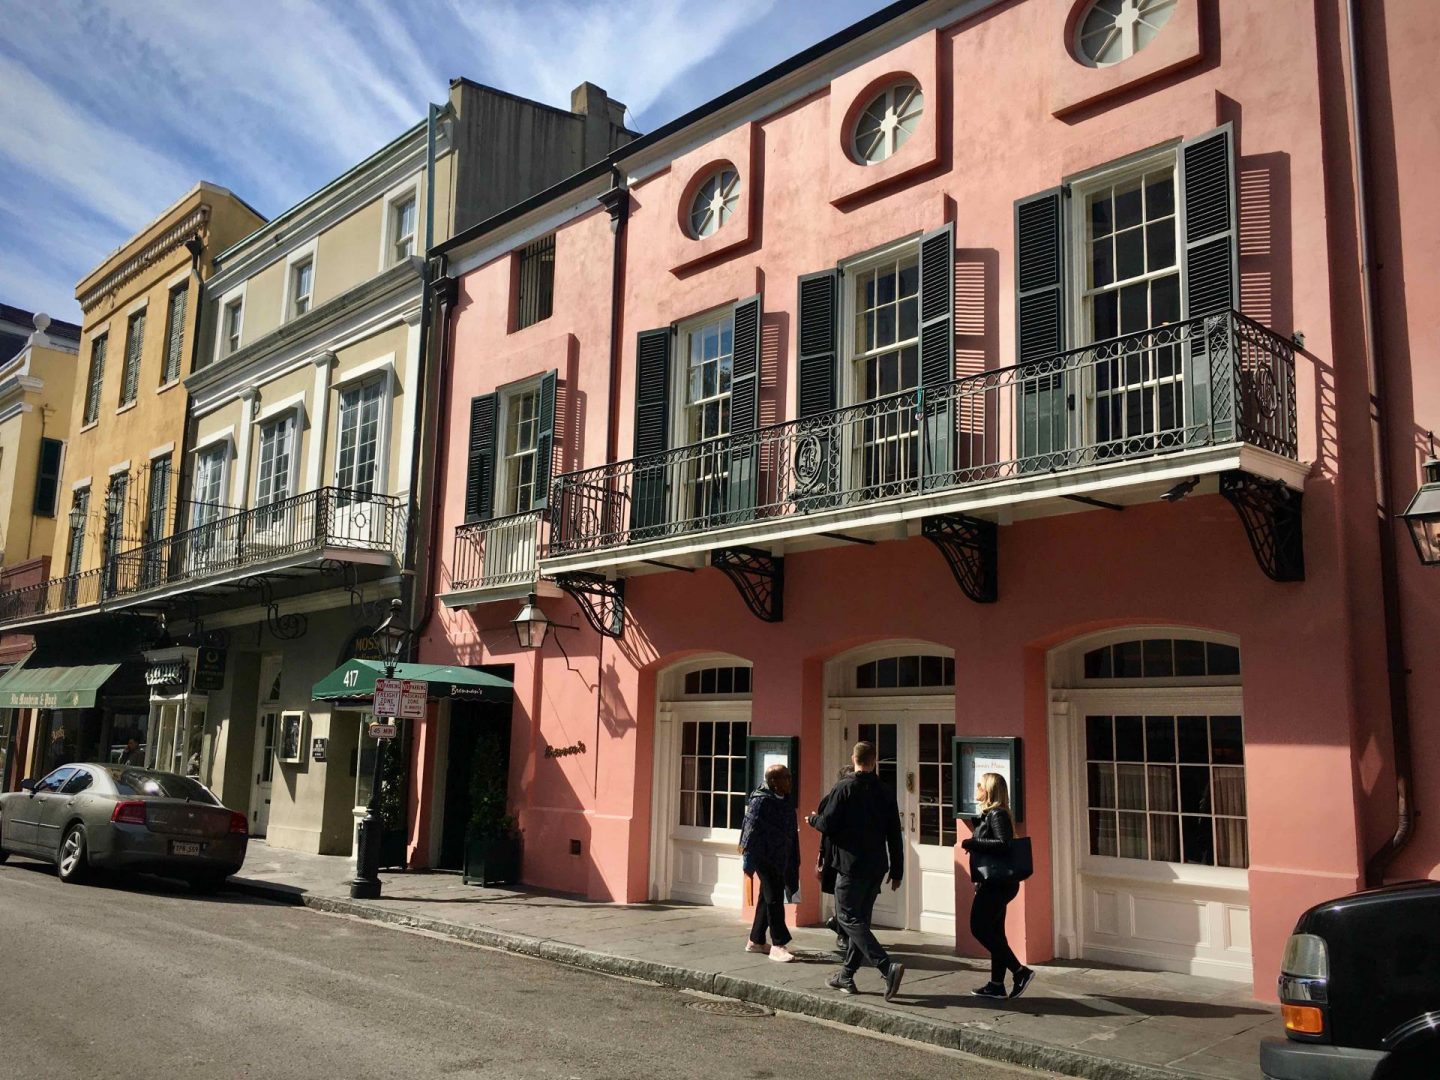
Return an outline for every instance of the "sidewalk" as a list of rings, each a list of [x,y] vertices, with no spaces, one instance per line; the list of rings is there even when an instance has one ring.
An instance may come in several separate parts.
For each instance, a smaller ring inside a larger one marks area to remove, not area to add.
[[[247,892],[389,924],[421,929],[470,942],[595,970],[730,997],[1061,1074],[1098,1080],[1259,1080],[1258,1047],[1261,1036],[1281,1033],[1277,1009],[1249,999],[1247,986],[1178,974],[1089,967],[1067,962],[1037,965],[1037,979],[1024,999],[996,1009],[968,992],[988,978],[988,965],[955,957],[946,938],[884,930],[879,936],[908,969],[901,993],[893,1004],[883,1003],[878,974],[863,970],[857,977],[862,993],[849,998],[823,986],[834,966],[833,937],[823,929],[800,928],[792,945],[801,961],[783,966],[741,949],[748,929],[736,913],[685,904],[612,905],[535,892],[467,887],[455,873],[383,873],[384,897],[377,901],[351,901],[347,887],[354,866],[349,860],[273,849],[252,840],[245,868],[231,883]]]

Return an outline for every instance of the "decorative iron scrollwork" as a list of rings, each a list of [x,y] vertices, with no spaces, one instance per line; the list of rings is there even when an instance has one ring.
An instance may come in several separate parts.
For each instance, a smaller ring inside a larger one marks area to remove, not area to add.
[[[610,581],[599,574],[576,572],[555,577],[556,584],[577,603],[588,624],[599,634],[616,639],[623,636],[625,618],[624,579]]]
[[[319,565],[322,573],[328,576],[340,578],[340,587],[346,590],[350,597],[350,608],[364,611],[365,604],[363,591],[358,584],[355,564],[335,559],[323,559]]]
[[[725,573],[736,586],[750,611],[760,620],[775,623],[783,620],[784,571],[784,558],[755,548],[737,547],[711,551],[711,565]]]
[[[978,603],[995,603],[998,599],[998,537],[995,523],[957,514],[929,516],[923,520],[922,535],[936,545],[944,557],[957,583],[968,597]]]
[[[1258,563],[1265,575],[1278,582],[1304,581],[1305,577],[1302,520],[1302,495],[1278,481],[1263,479],[1238,470],[1220,475],[1220,492],[1236,509]]]
[[[291,612],[282,614],[273,593],[273,588],[269,580],[263,576],[252,576],[237,582],[241,588],[255,592],[261,605],[266,608],[266,625],[272,635],[279,640],[295,640],[305,635],[308,628],[308,618],[303,614]]]

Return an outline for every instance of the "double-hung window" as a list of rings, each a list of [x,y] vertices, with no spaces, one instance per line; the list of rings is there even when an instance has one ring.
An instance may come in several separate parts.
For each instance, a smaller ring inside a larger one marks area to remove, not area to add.
[[[308,257],[291,265],[290,276],[291,317],[298,317],[307,313],[311,306],[313,290],[314,259]]]
[[[91,490],[89,486],[74,490],[72,497],[72,508],[70,516],[66,568],[67,575],[73,575],[80,571],[83,554],[85,533],[88,520]]]
[[[919,282],[920,277],[918,251],[912,244],[847,271],[853,317],[848,328],[850,406],[843,421],[852,451],[852,488],[869,497],[888,495],[887,486],[909,482],[919,475],[920,438],[913,392],[920,384]]]
[[[279,506],[291,495],[294,458],[296,415],[294,411],[290,411],[262,425],[260,432],[256,493],[257,521],[262,528],[276,523],[285,511]]]
[[[417,211],[417,199],[413,193],[391,203],[388,237],[389,264],[393,265],[411,257],[415,253],[416,243]]]
[[[172,462],[169,455],[152,459],[150,463],[146,514],[142,542],[144,553],[141,568],[142,584],[149,585],[159,581],[164,563],[160,542],[166,533],[172,476]]]
[[[199,529],[210,525],[219,519],[227,508],[223,503],[224,474],[229,452],[228,444],[220,443],[202,449],[196,456],[190,522],[191,529]]]
[[[343,389],[340,394],[338,417],[338,441],[335,485],[342,491],[357,495],[373,494],[377,491],[380,460],[381,419],[386,384],[384,378],[375,378]]]
[[[105,362],[108,345],[108,334],[102,334],[92,340],[90,360],[83,417],[83,423],[88,424],[97,422],[102,388]]]
[[[1176,171],[1173,153],[1144,167],[1081,189],[1084,217],[1082,288],[1080,299],[1081,332],[1089,344],[1124,337],[1124,343],[1098,354],[1093,368],[1091,441],[1099,448],[1112,443],[1122,453],[1143,448],[1185,426],[1183,354],[1179,344],[1161,341],[1151,331],[1181,320],[1180,274],[1177,255]]]
[[[128,321],[120,400],[121,407],[135,402],[137,396],[146,317],[146,313],[143,309],[131,315]]]
[[[501,516],[528,512],[535,504],[540,425],[539,420],[540,390],[538,384],[530,384],[510,394],[505,398],[503,479]]]
[[[726,511],[730,460],[731,404],[734,357],[734,311],[728,308],[720,317],[711,316],[682,330],[681,413],[679,427],[682,443],[689,448],[678,464],[684,473],[679,480],[687,496],[683,514],[690,519],[709,519]]]
[[[161,385],[167,385],[177,380],[181,373],[188,287],[185,283],[170,290],[167,315],[167,329],[164,362],[162,368]]]
[[[243,318],[243,298],[237,298],[225,304],[222,313],[222,330],[225,355],[238,351],[241,345]]]

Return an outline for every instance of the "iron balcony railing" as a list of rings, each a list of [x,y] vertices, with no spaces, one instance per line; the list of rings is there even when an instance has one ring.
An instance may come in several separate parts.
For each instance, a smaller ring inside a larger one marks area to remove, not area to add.
[[[208,509],[201,508],[189,529],[116,555],[106,598],[127,596],[205,579],[277,560],[333,549],[391,553],[399,558],[404,535],[405,505],[396,497],[327,486],[222,517],[207,519]]]
[[[930,387],[917,388],[818,415],[560,476],[553,482],[551,533],[546,556],[592,551],[1039,474],[1061,472],[1239,441],[1293,459],[1298,451],[1293,344],[1245,316],[1229,312],[1174,323]]]
[[[57,614],[97,605],[101,598],[104,580],[104,567],[97,567],[87,571],[71,574],[0,593],[0,624],[28,620],[47,615]]]
[[[483,589],[534,583],[538,578],[538,560],[544,516],[543,510],[533,511],[464,524],[456,528],[454,537],[452,583],[453,590]]]

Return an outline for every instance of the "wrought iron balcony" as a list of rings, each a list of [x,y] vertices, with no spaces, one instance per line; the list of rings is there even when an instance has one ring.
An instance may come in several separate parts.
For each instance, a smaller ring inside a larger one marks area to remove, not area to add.
[[[30,621],[50,615],[58,615],[98,605],[101,599],[104,574],[103,568],[99,567],[87,571],[71,574],[26,586],[0,594],[0,625]]]
[[[347,553],[401,556],[405,522],[405,505],[397,497],[331,487],[325,487],[210,520],[202,518],[189,529],[121,553],[111,561],[105,585],[106,600],[140,595],[262,568],[268,564],[299,561],[322,556],[344,559]]]
[[[551,536],[543,558],[574,563],[574,555],[758,524],[797,521],[904,500],[1014,481],[1045,478],[1236,443],[1293,461],[1298,450],[1293,344],[1239,313],[1230,312],[1166,325],[931,387],[917,388],[829,412],[561,476],[553,482]]]
[[[465,524],[455,528],[451,587],[454,592],[534,586],[538,578],[538,557],[544,513],[538,510]]]

